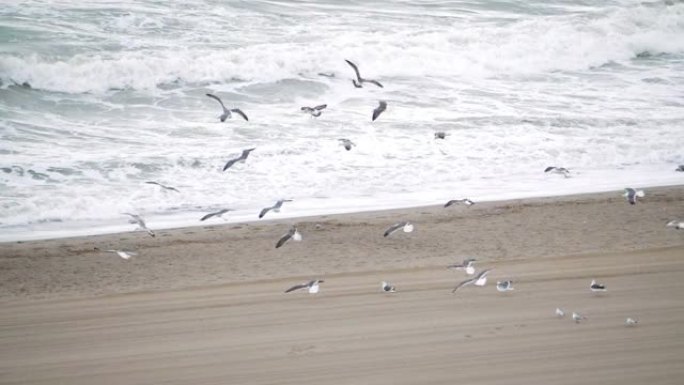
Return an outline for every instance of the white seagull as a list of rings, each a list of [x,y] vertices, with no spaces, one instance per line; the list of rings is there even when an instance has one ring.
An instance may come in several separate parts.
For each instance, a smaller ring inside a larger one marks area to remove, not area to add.
[[[245,121],[249,120],[245,113],[241,110],[237,108],[231,109],[227,109],[221,99],[213,94],[208,93],[205,95],[219,102],[223,111],[222,116],[221,114],[219,118],[221,122],[223,122],[227,119],[232,117],[232,113],[236,113],[242,117]]]
[[[548,166],[544,171],[545,173],[552,172],[550,173],[562,174],[565,178],[569,178],[570,176],[570,171],[566,168],[562,167]]]
[[[560,308],[556,308],[555,313],[556,316],[560,318],[563,318],[565,314],[565,312]]]
[[[475,204],[476,203],[467,198],[463,198],[465,199],[459,199],[449,200],[449,201],[445,203],[444,208],[446,208],[455,204],[462,204],[469,207]]]
[[[356,88],[361,88],[363,87],[363,83],[370,83],[375,85],[381,88],[383,88],[382,84],[375,80],[369,79],[365,79],[361,77],[358,67],[352,62],[346,59],[345,60],[353,69],[355,73],[356,77],[357,78],[352,80],[353,83]]]
[[[474,264],[474,262],[477,260],[473,258],[466,258],[462,263],[458,264],[454,264],[447,266],[447,268],[452,269],[460,270],[464,270],[467,275],[473,275],[475,271]]]
[[[636,204],[637,198],[637,197],[642,198],[646,195],[645,194],[643,190],[636,190],[632,188],[625,188],[623,195],[631,205],[632,205]]]
[[[603,285],[596,282],[596,280],[592,280],[590,286],[590,290],[593,292],[604,292],[606,291],[606,287]]]
[[[638,320],[634,319],[630,317],[627,317],[625,321],[625,326],[632,327],[630,326],[635,326],[638,324]]]
[[[584,316],[583,316],[576,312],[573,312],[572,314],[572,318],[576,323],[580,323],[580,321],[588,319]]]
[[[348,151],[350,151],[351,150],[353,146],[355,146],[357,145],[350,140],[345,138],[340,138],[342,139],[338,139],[338,140],[343,147]]]
[[[306,288],[308,289],[308,293],[313,294],[315,294],[319,292],[320,288],[320,283],[324,283],[324,280],[317,280],[319,279],[315,280],[293,286],[286,290],[285,293],[288,293],[297,290],[301,289]]]
[[[129,260],[132,256],[136,256],[137,254],[136,252],[120,250],[110,249],[105,251],[115,253],[124,260]]]
[[[144,220],[140,215],[128,213],[124,213],[122,214],[131,216],[131,219],[129,219],[129,223],[133,224],[137,224],[139,226],[138,230],[143,230],[147,232],[150,236],[155,237],[155,233],[147,227],[145,222]]]
[[[241,155],[235,158],[228,160],[226,164],[224,166],[222,171],[225,171],[236,163],[241,162],[239,163],[244,163],[249,156],[251,152],[255,150],[255,148],[249,148],[251,149],[246,149],[242,151]]]
[[[222,219],[222,215],[228,212],[233,211],[232,209],[222,209],[220,210],[215,212],[209,213],[203,216],[200,220],[200,221],[204,221],[215,216],[217,217],[221,217]]]
[[[313,107],[309,107],[307,106],[301,107],[301,111],[307,112],[308,113],[313,117],[318,117],[322,114],[322,110],[326,108],[328,104],[323,104]]]
[[[511,280],[508,280],[504,281],[497,281],[497,286],[496,284],[497,291],[501,292],[512,291],[514,290],[513,285]]]
[[[492,270],[490,269],[486,269],[479,273],[476,277],[465,280],[459,283],[452,291],[453,294],[455,292],[462,287],[474,284],[477,286],[483,286],[486,284],[487,280],[487,274]]]
[[[302,240],[302,236],[301,235],[298,231],[296,226],[292,226],[289,231],[280,238],[277,243],[275,247],[276,249],[281,247],[282,246],[288,241],[291,239],[298,242]]]
[[[672,220],[666,224],[666,227],[673,227],[678,230],[683,229],[684,229],[684,221],[676,220]]]
[[[259,214],[259,218],[263,218],[269,211],[280,212],[280,209],[285,202],[292,202],[292,200],[290,199],[281,199],[276,202],[273,206],[267,207],[262,209]]]
[[[162,189],[171,191],[180,192],[176,188],[169,186],[164,185],[155,181],[147,181],[146,184],[151,184],[160,186]]]
[[[387,102],[381,100],[379,103],[378,107],[376,107],[373,111],[372,117],[372,121],[374,121],[386,110],[387,106]]]
[[[387,292],[392,293],[396,292],[396,287],[385,281],[382,281],[381,284],[381,289],[383,292]]]
[[[384,233],[384,237],[387,237],[400,230],[400,228],[404,232],[409,233],[413,231],[414,227],[411,223],[407,221],[402,221],[404,222],[399,222],[389,227]]]

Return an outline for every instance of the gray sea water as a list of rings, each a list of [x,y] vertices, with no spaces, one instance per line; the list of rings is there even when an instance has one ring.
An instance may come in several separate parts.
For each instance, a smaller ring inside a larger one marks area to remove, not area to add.
[[[2,241],[133,229],[122,212],[137,212],[147,217],[150,228],[197,224],[203,214],[222,207],[236,209],[227,220],[255,219],[259,210],[280,198],[294,199],[278,217],[430,204],[463,197],[479,200],[574,193],[682,183],[684,175],[673,170],[684,161],[684,4],[680,1],[585,0],[357,1],[21,1],[6,0],[0,8],[0,230]],[[218,94],[228,106],[242,109],[250,121],[235,118],[219,123],[220,106],[205,93]],[[384,88],[367,85],[359,90],[352,85],[353,72],[344,59],[357,63],[364,77],[380,80]],[[247,162],[221,172],[227,160],[250,147],[256,147]],[[306,115],[299,107],[326,103],[328,107],[318,119]],[[542,172],[548,165],[571,168],[571,179]],[[371,122],[371,113],[381,99],[389,106],[376,122]],[[176,187],[180,193],[163,190],[145,181],[155,181]],[[337,139],[350,138],[357,146],[346,152]],[[436,130],[449,134],[444,140],[434,140]]]

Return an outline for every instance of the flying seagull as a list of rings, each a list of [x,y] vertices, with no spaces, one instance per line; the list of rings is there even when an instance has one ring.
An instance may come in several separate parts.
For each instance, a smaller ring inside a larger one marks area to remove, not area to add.
[[[590,290],[593,292],[604,292],[606,291],[606,287],[603,285],[596,282],[596,280],[592,280],[590,286]]]
[[[317,280],[319,279],[315,280],[293,286],[286,290],[285,293],[288,293],[297,290],[307,288],[309,293],[311,294],[315,294],[319,292],[320,288],[319,284],[324,282],[324,280]]]
[[[666,224],[666,227],[673,227],[676,229],[684,229],[684,221],[676,220],[672,220]]]
[[[675,170],[675,171],[680,172],[684,172],[684,165],[679,165]]]
[[[129,219],[129,223],[133,224],[137,224],[139,226],[138,230],[143,230],[147,232],[150,236],[155,237],[155,233],[147,227],[145,222],[144,220],[140,215],[128,213],[124,213],[122,214],[131,216],[131,219]]]
[[[508,281],[497,281],[497,286],[496,284],[497,291],[502,292],[510,291],[514,290],[513,285],[511,280],[506,280]]]
[[[437,139],[444,139],[450,134],[444,133],[446,132],[439,131],[434,133],[434,138]]]
[[[452,291],[453,294],[455,292],[462,287],[474,284],[477,286],[483,286],[486,284],[487,280],[487,274],[492,270],[490,269],[486,269],[479,273],[476,277],[465,280],[459,283]]]
[[[381,284],[381,289],[383,292],[387,292],[392,293],[396,292],[396,287],[385,281],[382,281]]]
[[[384,101],[379,101],[379,105],[373,111],[372,117],[372,121],[374,121],[378,118],[381,113],[385,111],[387,107],[387,103]]]
[[[343,147],[348,151],[350,151],[354,145],[355,146],[357,145],[351,141],[348,139],[342,138],[343,139],[338,139],[338,140]]]
[[[565,314],[565,312],[560,308],[556,308],[555,313],[556,316],[560,318],[563,318]]]
[[[368,82],[373,84],[381,88],[383,88],[382,84],[375,80],[369,79],[365,79],[361,77],[358,67],[352,62],[348,60],[344,59],[353,69],[356,75],[356,79],[351,80],[356,88],[362,88],[364,83]]]
[[[285,234],[279,239],[275,247],[276,249],[281,247],[282,246],[288,241],[291,239],[295,241],[299,241],[303,240],[301,235],[298,231],[296,226],[292,226],[292,228]]]
[[[586,317],[576,312],[573,312],[572,314],[572,318],[576,323],[580,323],[580,321],[588,319]]]
[[[223,166],[223,171],[225,171],[236,163],[241,162],[239,163],[244,163],[250,154],[256,148],[249,148],[251,149],[247,149],[243,150],[240,156],[236,158],[228,160],[224,167]]]
[[[467,275],[471,275],[475,273],[474,262],[477,261],[473,258],[466,258],[462,263],[458,264],[453,264],[446,267],[450,269],[463,270],[465,271]]]
[[[407,221],[403,221],[395,224],[389,227],[384,233],[384,237],[387,237],[401,229],[402,230],[407,233],[409,233],[413,231],[414,227],[411,223]]]
[[[630,327],[635,326],[638,324],[638,320],[634,319],[630,317],[627,317],[625,321],[625,326],[626,326]]]
[[[222,217],[222,215],[230,211],[234,211],[231,209],[222,209],[216,212],[209,213],[203,216],[200,220],[200,221],[204,221],[215,216],[218,217]]]
[[[306,107],[308,106],[301,107],[301,111],[303,111],[308,113],[313,117],[317,117],[321,115],[322,114],[322,110],[326,108],[328,104],[324,104],[313,107]]]
[[[117,254],[120,257],[125,260],[129,260],[132,256],[136,256],[138,254],[135,252],[122,250],[112,249],[107,249],[109,250],[104,250],[104,251]],[[100,251],[102,250],[97,247],[93,249]]]
[[[475,204],[476,203],[467,198],[463,198],[465,199],[461,199],[449,200],[444,206],[444,208],[446,208],[452,205],[457,204],[463,204],[467,206],[470,206]]]
[[[643,190],[636,190],[632,188],[625,188],[623,195],[628,201],[631,205],[632,205],[636,204],[637,198],[637,197],[642,198],[646,195],[645,194]]]
[[[570,177],[570,172],[567,168],[550,166],[545,169],[544,172],[547,173],[551,172],[552,173],[561,174],[566,178]]]
[[[259,214],[259,218],[263,218],[269,211],[280,212],[280,208],[281,208],[284,202],[292,202],[292,200],[290,199],[281,199],[276,202],[273,206],[269,207],[263,208]]]
[[[242,117],[245,121],[249,120],[245,113],[241,110],[237,108],[231,109],[227,109],[221,99],[213,94],[208,93],[205,95],[219,102],[222,108],[223,112],[222,114],[219,118],[221,122],[223,122],[227,119],[232,117],[232,113],[236,113]]]
[[[160,186],[162,189],[167,190],[178,192],[180,191],[175,188],[170,186],[168,186],[164,185],[155,181],[147,181],[146,184],[151,184]]]

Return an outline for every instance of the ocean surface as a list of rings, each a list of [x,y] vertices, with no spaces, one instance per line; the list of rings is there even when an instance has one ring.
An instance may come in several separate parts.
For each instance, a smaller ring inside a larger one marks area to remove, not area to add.
[[[684,3],[680,1],[585,0],[355,1],[70,1],[5,0],[0,10],[0,241],[31,239],[134,230],[123,212],[141,213],[153,229],[224,222],[219,217],[200,223],[200,216],[221,208],[231,208],[224,221],[256,220],[259,210],[281,198],[294,199],[279,213],[269,213],[265,219],[435,204],[465,196],[476,201],[603,191],[684,183],[684,173],[673,171],[684,162]],[[220,123],[221,108],[204,94],[213,93],[248,115],[249,122],[236,117]],[[357,63],[364,77],[381,81],[383,89],[370,84],[355,89],[353,72],[344,59]],[[256,148],[246,162],[221,171],[226,161],[250,147]],[[328,104],[318,119],[302,112],[299,107]],[[571,178],[543,172],[548,165],[570,168]],[[379,100],[386,100],[389,108],[373,123],[370,117]],[[357,146],[346,152],[337,140],[351,139]],[[177,188],[177,193],[144,182],[155,181]],[[444,140],[433,139],[438,130],[449,134]]]

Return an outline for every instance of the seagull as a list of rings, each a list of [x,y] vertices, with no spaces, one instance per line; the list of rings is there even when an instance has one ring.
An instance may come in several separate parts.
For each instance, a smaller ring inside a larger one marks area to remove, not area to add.
[[[350,61],[345,59],[346,62],[352,67],[355,72],[357,78],[352,80],[353,83],[356,88],[362,88],[364,83],[368,82],[373,84],[381,88],[383,88],[382,84],[375,80],[369,79],[365,79],[361,77],[358,68],[354,63]]]
[[[302,236],[301,235],[298,231],[296,226],[292,226],[292,228],[285,234],[279,239],[275,247],[276,249],[281,247],[282,246],[288,241],[291,239],[298,242],[302,240]]]
[[[389,227],[384,233],[384,237],[387,237],[401,229],[402,230],[407,233],[409,233],[413,231],[414,227],[411,223],[407,221],[402,221],[404,222],[399,222]]]
[[[669,222],[668,222],[666,226],[667,227],[673,227],[678,230],[683,229],[684,229],[684,221],[677,220],[673,220]]]
[[[484,286],[486,283],[487,279],[487,275],[491,269],[486,269],[479,273],[476,277],[465,280],[459,283],[452,291],[453,294],[455,292],[462,287],[474,284],[477,286]]]
[[[675,171],[680,172],[684,172],[684,165],[679,165],[675,170]]]
[[[631,205],[632,205],[636,204],[637,198],[637,197],[641,198],[645,196],[645,194],[643,190],[636,190],[632,188],[625,188],[625,192],[623,194]]]
[[[606,291],[606,287],[603,285],[596,282],[596,280],[592,280],[591,284],[590,285],[590,290],[593,292],[604,292]]]
[[[461,199],[449,200],[444,206],[444,208],[448,207],[455,204],[463,204],[467,206],[470,206],[475,204],[476,203],[467,198],[463,198],[465,199]]]
[[[444,139],[450,134],[444,133],[446,132],[439,131],[434,133],[434,138],[437,139]]]
[[[627,317],[625,321],[625,326],[626,326],[630,327],[635,326],[638,324],[638,320],[634,319],[630,317]]]
[[[471,275],[475,273],[474,262],[477,261],[473,258],[466,258],[462,263],[458,264],[453,264],[446,267],[450,269],[463,270],[465,271],[467,275]]]
[[[200,221],[204,221],[210,218],[215,216],[218,217],[222,217],[222,215],[230,211],[234,211],[231,209],[222,209],[216,212],[209,213],[203,216],[200,220]]]
[[[219,102],[221,106],[223,111],[222,115],[219,116],[221,122],[223,122],[227,119],[232,117],[232,112],[236,113],[242,117],[245,121],[249,120],[245,113],[241,110],[237,108],[231,109],[227,109],[224,104],[220,98],[212,94],[207,93],[206,96],[207,96]]]
[[[563,318],[565,314],[565,312],[560,308],[556,308],[555,313],[556,316],[560,318]]]
[[[321,115],[322,114],[322,110],[326,108],[328,104],[323,104],[314,107],[310,107],[304,106],[306,107],[301,107],[301,111],[307,112],[308,113],[313,117],[317,117]]]
[[[351,141],[348,139],[342,138],[343,139],[338,139],[338,140],[343,147],[348,151],[350,151],[354,145],[355,146],[357,145]]]
[[[546,173],[550,172],[558,174],[561,174],[566,178],[570,177],[570,171],[567,169],[563,167],[559,167],[549,166],[551,167],[547,167],[544,171]]]
[[[124,213],[122,214],[132,216],[128,223],[134,224],[138,224],[139,226],[138,230],[145,230],[150,236],[155,237],[155,233],[147,227],[145,222],[143,218],[140,215],[128,213]]]
[[[320,285],[319,284],[324,282],[324,280],[317,280],[319,279],[315,280],[293,286],[285,291],[285,293],[288,293],[297,290],[305,288],[307,288],[310,294],[314,294],[318,293],[320,289]]]
[[[176,189],[176,188],[164,185],[159,183],[155,181],[147,181],[146,184],[151,184],[160,186],[162,189],[167,190],[178,192],[180,191]]]
[[[396,292],[396,290],[395,286],[394,286],[389,283],[385,281],[382,281],[381,284],[381,288],[383,292],[387,292],[392,293]]]
[[[284,202],[292,202],[292,200],[290,199],[281,199],[283,200],[278,200],[273,206],[269,207],[263,208],[259,214],[259,218],[263,218],[268,212],[272,210],[275,212],[280,212],[280,208],[281,208]]]
[[[497,286],[496,284],[497,291],[502,292],[510,291],[514,290],[511,279],[506,281],[497,281]]]
[[[110,249],[105,251],[115,253],[124,260],[129,260],[132,256],[136,256],[138,254],[134,252],[121,250]]]
[[[572,314],[572,318],[576,323],[580,323],[580,321],[588,319],[584,316],[583,316],[576,312],[573,312]]]
[[[223,169],[223,171],[225,171],[236,163],[241,162],[239,163],[244,163],[250,154],[256,148],[249,148],[251,149],[246,149],[242,151],[241,155],[237,158],[231,159],[226,163]]]
[[[379,101],[379,105],[373,110],[372,121],[374,121],[378,118],[381,113],[385,111],[387,107],[387,103],[384,101]]]

